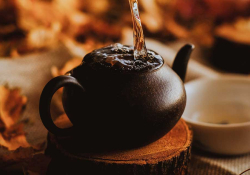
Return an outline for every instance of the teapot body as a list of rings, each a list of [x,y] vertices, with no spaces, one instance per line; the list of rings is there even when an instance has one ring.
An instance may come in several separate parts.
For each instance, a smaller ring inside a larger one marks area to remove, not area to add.
[[[161,56],[152,50],[147,50],[148,54],[147,58],[141,59],[135,59],[133,47],[117,44],[95,50],[85,56],[82,64],[72,70],[66,75],[56,77],[49,81],[44,88],[40,98],[39,110],[42,122],[49,132],[61,138],[66,137],[70,137],[74,146],[86,151],[98,151],[133,148],[148,144],[158,139],[163,136],[173,128],[180,118],[184,111],[186,103],[186,95],[183,82],[185,78],[189,58],[194,46],[190,44],[183,46],[177,54],[173,64],[172,69],[165,63]],[[73,126],[69,128],[60,128],[56,126],[52,119],[50,112],[50,105],[54,93],[61,87],[64,87],[62,99],[65,111]]]
[[[75,77],[84,88],[84,92],[77,88],[70,86],[65,86],[63,94],[63,103],[65,111],[74,126],[76,135],[80,135],[90,146],[102,144],[102,148],[125,147],[133,147],[145,145],[158,139],[171,130],[178,121],[184,111],[186,103],[186,96],[183,82],[173,70],[165,64],[161,67],[153,71],[129,73],[105,71],[96,70],[84,63],[71,71],[71,76]]]

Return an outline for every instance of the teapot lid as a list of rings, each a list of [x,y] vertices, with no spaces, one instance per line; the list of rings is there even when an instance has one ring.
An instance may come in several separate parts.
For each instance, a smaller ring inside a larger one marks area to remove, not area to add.
[[[83,60],[83,63],[90,65],[95,68],[102,69],[108,69],[116,71],[127,72],[146,72],[158,69],[162,66],[164,62],[162,57],[157,53],[151,50],[147,50],[148,54],[148,58],[135,59],[134,56],[134,50],[133,46],[122,45],[122,44],[117,43],[93,51],[85,56]]]

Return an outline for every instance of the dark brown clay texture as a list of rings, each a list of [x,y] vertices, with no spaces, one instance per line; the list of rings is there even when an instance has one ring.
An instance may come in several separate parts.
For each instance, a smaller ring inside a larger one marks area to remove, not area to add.
[[[152,142],[160,138],[172,129],[178,121],[184,111],[186,103],[186,96],[184,86],[182,81],[185,77],[187,63],[193,47],[192,45],[186,45],[179,52],[173,67],[177,73],[180,72],[181,79],[170,67],[165,64],[158,68],[152,70],[132,72],[130,71],[116,71],[109,69],[97,69],[85,61],[70,72],[71,76],[62,76],[63,81],[58,77],[59,82],[66,81],[63,96],[63,103],[65,111],[74,126],[67,131],[62,129],[56,129],[46,115],[49,115],[47,110],[44,114],[41,110],[44,110],[43,105],[46,105],[46,96],[53,94],[55,90],[64,84],[57,85],[56,89],[51,87],[58,83],[49,82],[41,97],[40,106],[40,110],[42,121],[49,131],[57,135],[63,135],[67,134],[83,140],[83,148],[96,150],[101,149],[109,149],[138,147]],[[48,94],[50,88],[53,92]],[[70,84],[71,78],[74,83]]]

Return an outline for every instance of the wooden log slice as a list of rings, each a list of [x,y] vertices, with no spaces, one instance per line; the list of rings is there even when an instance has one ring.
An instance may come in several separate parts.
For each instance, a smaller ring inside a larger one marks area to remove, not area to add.
[[[48,135],[48,146],[46,153],[51,156],[53,160],[49,169],[52,174],[58,173],[73,174],[80,174],[97,175],[159,175],[183,175],[188,174],[188,164],[190,160],[191,152],[191,146],[192,134],[185,122],[181,119],[172,130],[160,139],[148,145],[138,148],[127,150],[121,150],[99,153],[87,153],[80,149],[75,141],[69,138],[59,138],[51,134]],[[64,127],[68,125],[69,121],[65,118],[60,118],[54,122],[59,126]]]

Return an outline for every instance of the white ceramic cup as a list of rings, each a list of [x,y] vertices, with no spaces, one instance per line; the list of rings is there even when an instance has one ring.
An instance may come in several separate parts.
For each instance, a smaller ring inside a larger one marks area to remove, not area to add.
[[[200,79],[190,82],[185,85],[187,94],[187,105],[182,118],[192,127],[194,134],[194,140],[193,145],[201,149],[215,153],[229,155],[233,155],[244,154],[250,152],[250,77],[227,76],[225,77],[221,77],[217,79]]]

